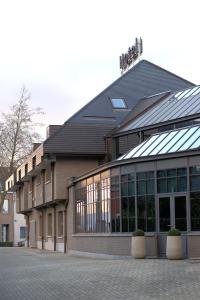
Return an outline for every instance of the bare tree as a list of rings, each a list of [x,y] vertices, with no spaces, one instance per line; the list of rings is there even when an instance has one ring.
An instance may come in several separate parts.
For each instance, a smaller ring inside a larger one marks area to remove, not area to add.
[[[5,171],[7,176],[8,172],[10,175],[23,161],[30,153],[32,150],[32,144],[41,140],[40,136],[35,130],[35,126],[40,124],[34,122],[33,119],[34,116],[43,113],[40,108],[33,109],[29,106],[30,94],[27,89],[23,85],[19,99],[16,104],[11,107],[8,113],[2,113],[0,123],[0,164],[1,172]],[[0,200],[0,211],[1,211],[3,204]]]

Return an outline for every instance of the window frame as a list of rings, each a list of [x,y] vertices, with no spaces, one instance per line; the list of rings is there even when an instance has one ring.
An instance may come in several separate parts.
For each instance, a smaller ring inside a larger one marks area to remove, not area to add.
[[[116,109],[123,110],[128,108],[126,102],[124,98],[116,97],[112,97],[114,98],[110,98],[110,101],[113,109]],[[115,105],[114,103],[115,101],[119,101],[120,100],[123,104],[123,106],[119,106],[121,107]]]

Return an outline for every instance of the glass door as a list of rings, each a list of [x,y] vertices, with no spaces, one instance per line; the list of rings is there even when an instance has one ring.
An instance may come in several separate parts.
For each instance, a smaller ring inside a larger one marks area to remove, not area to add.
[[[181,231],[187,231],[187,210],[186,199],[186,195],[173,195],[171,196],[165,196],[159,197],[159,231],[161,232],[165,232],[169,231],[170,228],[176,228],[180,230]]]
[[[180,195],[173,194],[175,195],[164,195],[158,197],[158,215],[159,219],[158,224],[159,228],[158,241],[158,253],[160,257],[166,257],[166,248],[167,232],[172,228],[176,228],[182,231],[183,256],[183,257],[187,257],[187,236],[185,232],[187,231],[187,200],[186,195]]]

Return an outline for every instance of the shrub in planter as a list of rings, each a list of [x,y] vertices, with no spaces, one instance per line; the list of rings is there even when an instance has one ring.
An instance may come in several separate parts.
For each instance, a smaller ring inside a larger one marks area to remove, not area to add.
[[[146,244],[145,240],[144,231],[139,229],[134,232],[133,233],[132,239],[131,242],[131,255],[135,258],[145,258],[146,254]]]
[[[168,233],[167,240],[166,251],[166,255],[168,259],[181,259],[182,257],[182,243],[181,234],[179,230],[174,228],[175,229],[171,229]]]

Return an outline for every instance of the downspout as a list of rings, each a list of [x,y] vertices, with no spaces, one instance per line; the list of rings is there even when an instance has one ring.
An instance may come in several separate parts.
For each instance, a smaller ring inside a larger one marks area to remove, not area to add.
[[[26,217],[27,219],[27,248],[29,248],[29,233],[30,227],[29,220],[29,216],[28,213]]]
[[[68,252],[67,251],[67,208],[69,201],[69,188],[67,188],[67,198],[65,203],[64,216],[64,253]]]
[[[42,201],[44,205],[45,202],[45,170],[42,170]],[[45,213],[44,215],[44,211],[42,208],[42,250],[44,250],[44,238],[45,240],[44,231],[44,225],[45,227],[44,217]]]
[[[44,250],[44,211],[42,208],[42,250]]]
[[[53,162],[51,165],[52,181],[52,199],[54,202],[55,198],[55,174],[54,169],[55,165]],[[57,228],[56,223],[56,203],[53,208],[54,214],[54,251],[56,251],[56,243],[57,239],[56,228]]]
[[[64,227],[65,225],[64,230],[64,253],[68,252],[67,251],[67,209],[69,202],[69,188],[73,186],[74,185],[73,181],[75,178],[76,177],[72,177],[68,179],[67,192],[65,205],[64,216]]]

